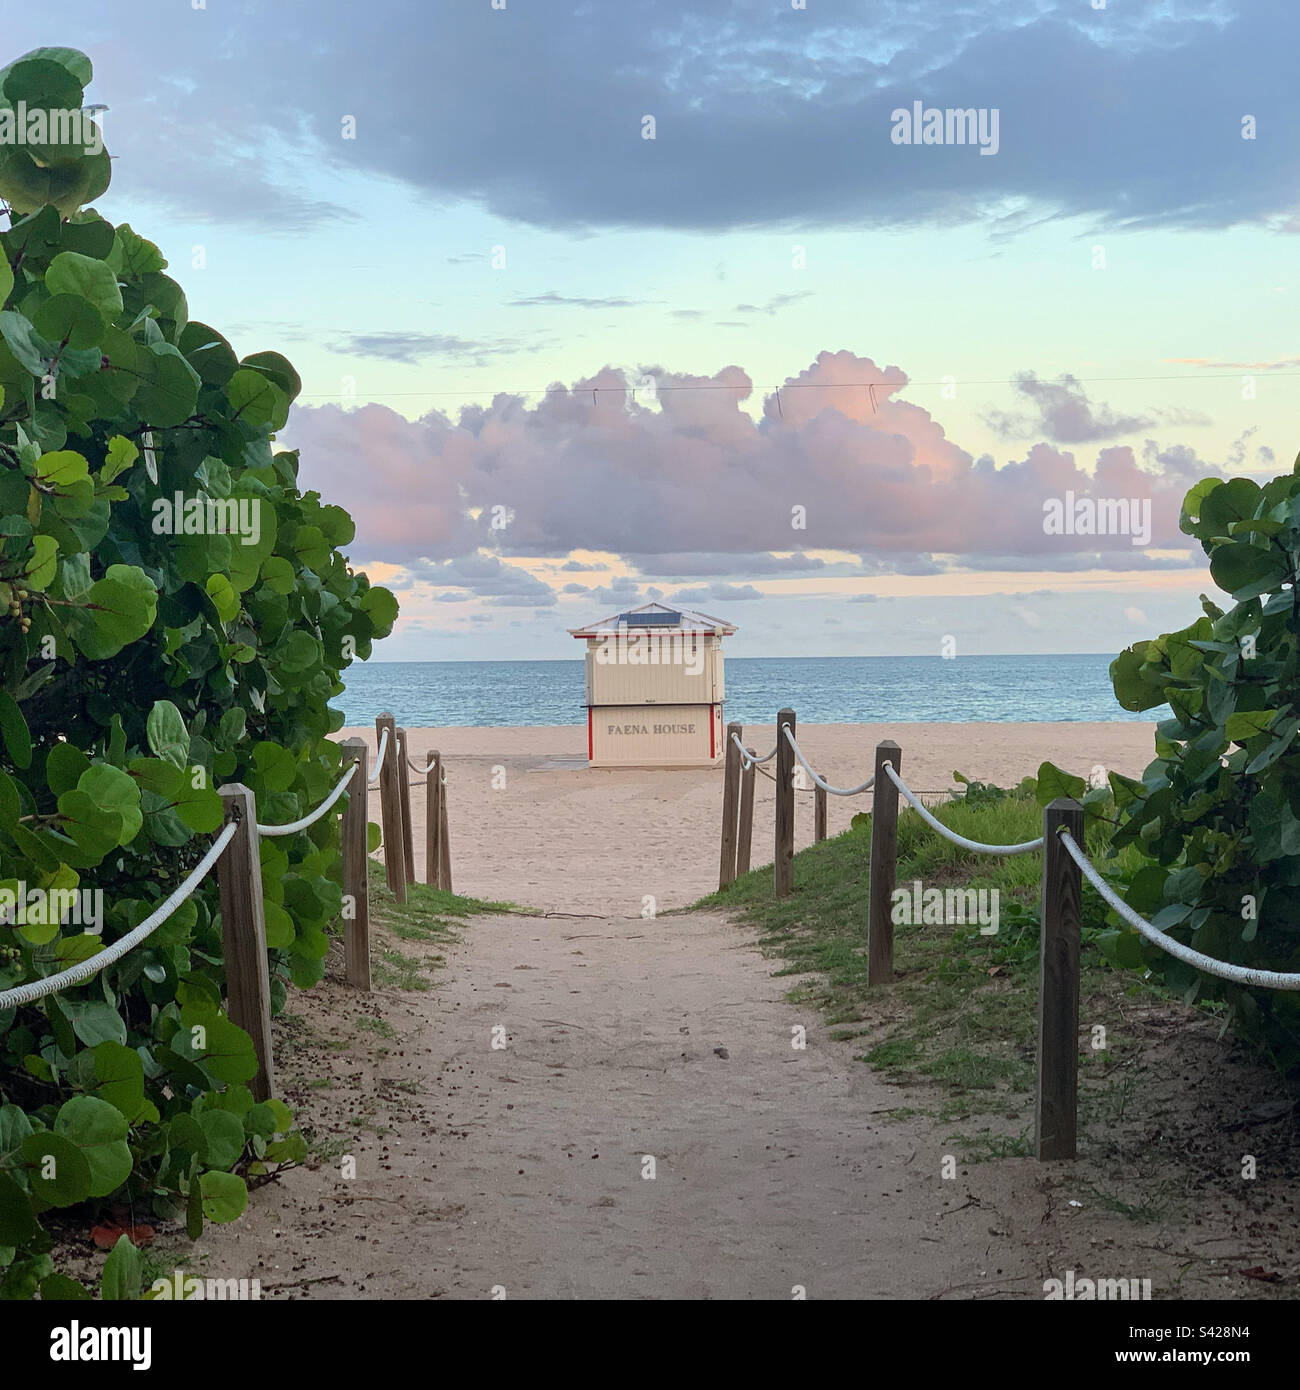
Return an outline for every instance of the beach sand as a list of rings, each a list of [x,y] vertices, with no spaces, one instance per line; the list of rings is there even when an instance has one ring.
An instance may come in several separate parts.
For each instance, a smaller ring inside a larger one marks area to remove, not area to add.
[[[685,906],[717,888],[723,768],[607,770],[586,767],[586,725],[537,727],[408,729],[410,757],[423,768],[433,747],[441,750],[447,771],[449,825],[454,889],[459,893],[554,911],[593,912],[616,917],[640,917],[652,896],[655,911]],[[801,725],[798,740],[811,762],[832,785],[855,786],[870,774],[876,742],[892,737],[901,747],[903,778],[919,793],[951,789],[954,769],[975,779],[1012,786],[1046,759],[1082,776],[1098,765],[1135,776],[1154,758],[1153,725],[1145,722]],[[772,862],[774,782],[760,775],[756,783],[752,867]],[[424,882],[425,779],[410,774],[417,877]],[[828,798],[828,833],[834,836],[871,803],[869,795]],[[812,791],[797,796],[796,848],[813,842]],[[766,754],[776,739],[773,725],[754,725],[744,731],[747,744]],[[350,729],[338,736],[366,736],[374,754],[374,729]],[[374,796],[369,818],[380,819]]]

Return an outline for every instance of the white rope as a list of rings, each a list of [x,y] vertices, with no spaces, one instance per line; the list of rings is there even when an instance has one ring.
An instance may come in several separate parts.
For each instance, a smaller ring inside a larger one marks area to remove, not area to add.
[[[219,857],[238,829],[238,823],[232,820],[222,830],[200,862],[173,892],[154,912],[131,931],[98,954],[59,973],[0,992],[0,1009],[33,1003],[40,998],[81,982],[117,960],[143,941],[175,911],[191,895]]]
[[[279,837],[296,833],[308,827],[323,816],[334,804],[342,794],[357,768],[358,764],[354,762],[333,789],[329,795],[315,810],[299,820],[283,825],[264,825],[259,822],[256,826],[258,834],[264,837]]]
[[[375,772],[368,778],[368,785],[373,786],[377,784],[381,775],[384,766],[388,745],[389,730],[386,726],[382,732],[377,751]]]
[[[411,771],[415,772],[418,776],[425,776],[432,771],[435,765],[435,760],[432,758],[426,767],[420,768],[408,757],[407,761]]]
[[[750,766],[766,763],[776,756],[779,745],[775,745],[768,755],[761,757],[754,756],[741,742],[738,736],[734,732],[731,736],[741,754],[743,768]]]
[[[855,796],[869,789],[876,783],[874,774],[859,786],[851,788],[839,788],[831,786],[818,775],[808,762],[800,749],[788,724],[784,724],[780,727],[797,758],[812,778],[815,784],[827,792],[839,796]]]
[[[1030,852],[1042,848],[1044,843],[1043,837],[1017,844],[1005,845],[986,844],[968,839],[953,832],[934,817],[899,777],[891,763],[886,761],[883,765],[888,776],[903,796],[928,825],[954,844],[971,851],[999,855],[1012,855]]]
[[[1284,990],[1300,990],[1300,975],[1262,970],[1230,964],[1205,955],[1167,935],[1149,923],[1124,902],[1096,870],[1080,847],[1067,830],[1061,829],[1060,836],[1064,848],[1099,894],[1120,917],[1143,936],[1177,959],[1208,974],[1246,985]]]

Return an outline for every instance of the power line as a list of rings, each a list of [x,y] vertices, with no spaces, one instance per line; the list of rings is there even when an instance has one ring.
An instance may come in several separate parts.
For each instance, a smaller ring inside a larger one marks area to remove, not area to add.
[[[388,392],[364,396],[369,401],[417,397],[453,397],[471,399],[500,395],[521,396],[568,394],[578,398],[590,390],[594,398],[601,393],[635,396],[639,390],[651,395],[682,391],[751,391],[755,388],[717,383],[671,385],[574,388],[553,385],[545,388],[484,388],[474,391],[435,390]],[[874,388],[887,386],[899,391],[917,386],[1019,386],[1017,379],[968,379],[949,377],[931,381],[842,383],[786,382],[769,389],[779,397],[779,392],[800,389],[828,390],[845,389],[869,391],[874,405]],[[1245,371],[1187,374],[1119,376],[1099,378],[1072,378],[1080,385],[1173,381],[1198,382],[1262,374],[1271,379],[1300,377],[1300,371],[1275,371],[1262,368],[1255,372]],[[298,400],[326,400],[353,399],[336,393],[302,393]],[[1048,385],[1061,384],[1047,380],[1038,383]],[[359,400],[362,393],[354,393]]]

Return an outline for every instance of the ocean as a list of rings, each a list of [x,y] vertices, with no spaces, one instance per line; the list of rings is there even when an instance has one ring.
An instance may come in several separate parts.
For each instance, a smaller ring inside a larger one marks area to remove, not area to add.
[[[1110,655],[911,657],[726,658],[724,718],[750,724],[771,724],[782,706],[790,706],[804,723],[1009,722],[1151,720],[1169,717],[1167,706],[1140,714],[1127,713],[1116,703],[1108,674]],[[382,662],[356,663],[345,673],[346,691],[335,703],[350,726],[370,725],[383,711],[392,711],[404,727],[551,725],[585,724],[583,660],[549,661]]]

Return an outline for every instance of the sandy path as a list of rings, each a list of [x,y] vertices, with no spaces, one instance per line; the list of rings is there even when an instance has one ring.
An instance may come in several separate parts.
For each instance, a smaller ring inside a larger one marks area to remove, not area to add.
[[[833,1043],[815,1015],[784,1000],[789,978],[775,978],[745,929],[706,913],[646,920],[497,917],[472,919],[427,994],[383,986],[364,996],[340,984],[337,959],[324,985],[291,998],[292,1018],[275,1021],[280,1091],[312,1138],[313,1163],[254,1193],[249,1213],[232,1227],[209,1227],[197,1249],[170,1238],[188,1274],[260,1280],[263,1298],[505,1298],[790,1299],[799,1285],[810,1299],[1044,1297],[1044,1281],[1074,1269],[1094,1277],[1150,1278],[1154,1298],[1288,1296],[1231,1272],[1243,1268],[1295,1269],[1293,1178],[1284,1136],[1268,1125],[1250,1137],[1217,1133],[1258,1099],[1275,1101],[1267,1074],[1230,1064],[1209,1020],[1191,1030],[1158,1016],[1134,1103],[1146,1115],[1134,1159],[1174,1179],[1190,1198],[1167,1220],[1132,1222],[1099,1199],[1114,1189],[1137,1202],[1143,1190],[1091,1161],[1043,1165],[1024,1157],[953,1166],[955,1124],[897,1107],[938,1108],[946,1090],[901,1091],[853,1058],[868,1042]],[[1261,1182],[1225,1190],[1222,1176],[1246,1143],[1261,1156]],[[429,954],[433,948],[381,938],[380,949]],[[807,1027],[807,1048],[791,1048],[794,1026]],[[1161,1100],[1174,1076],[1182,1101]]]
[[[797,1284],[815,1298],[921,1295],[986,1279],[989,1214],[969,1205],[965,1181],[939,1182],[937,1154],[918,1157],[915,1135],[872,1114],[899,1104],[898,1095],[825,1037],[818,1019],[784,1002],[784,988],[742,932],[712,914],[649,921],[477,918],[453,952],[443,987],[425,996],[382,990],[368,1000],[331,984],[307,997],[311,1026],[332,1035],[321,1049],[297,1047],[288,1054],[281,1088],[312,1127],[337,1124],[358,1164],[355,1180],[341,1179],[338,1157],[258,1194],[244,1222],[205,1234],[203,1273],[261,1279],[264,1296],[488,1297],[497,1285],[510,1297],[790,1298]],[[375,1035],[356,1031],[353,1020],[377,1009],[400,1029],[385,1058],[373,1060]],[[792,1027],[807,1028],[807,1047],[792,1048]],[[347,1125],[363,1115],[384,1137]],[[505,1028],[505,1048],[491,1047],[496,1027]],[[655,1178],[642,1177],[647,1155],[655,1160]],[[1038,1278],[1021,1254],[1022,1278]]]
[[[411,756],[423,767],[429,749],[438,746],[446,758],[454,888],[460,893],[557,910],[639,915],[647,895],[663,910],[687,905],[717,887],[722,769],[602,770],[587,768],[584,726],[409,730]],[[1153,757],[1152,725],[1142,723],[809,725],[800,730],[800,745],[833,785],[856,785],[868,775],[877,741],[891,737],[902,746],[904,776],[917,791],[950,789],[953,771],[1005,785],[1014,784],[1048,758],[1082,775],[1098,764],[1136,776]],[[761,775],[756,782],[753,866],[772,862],[773,782]],[[418,876],[424,881],[424,787],[412,776],[412,811]],[[868,808],[868,798],[829,797],[828,833],[839,834],[854,813]],[[797,801],[796,847],[812,843],[812,796],[804,792]],[[776,736],[773,726],[750,726],[745,738],[765,754]],[[366,736],[374,748],[374,729],[342,731]]]

